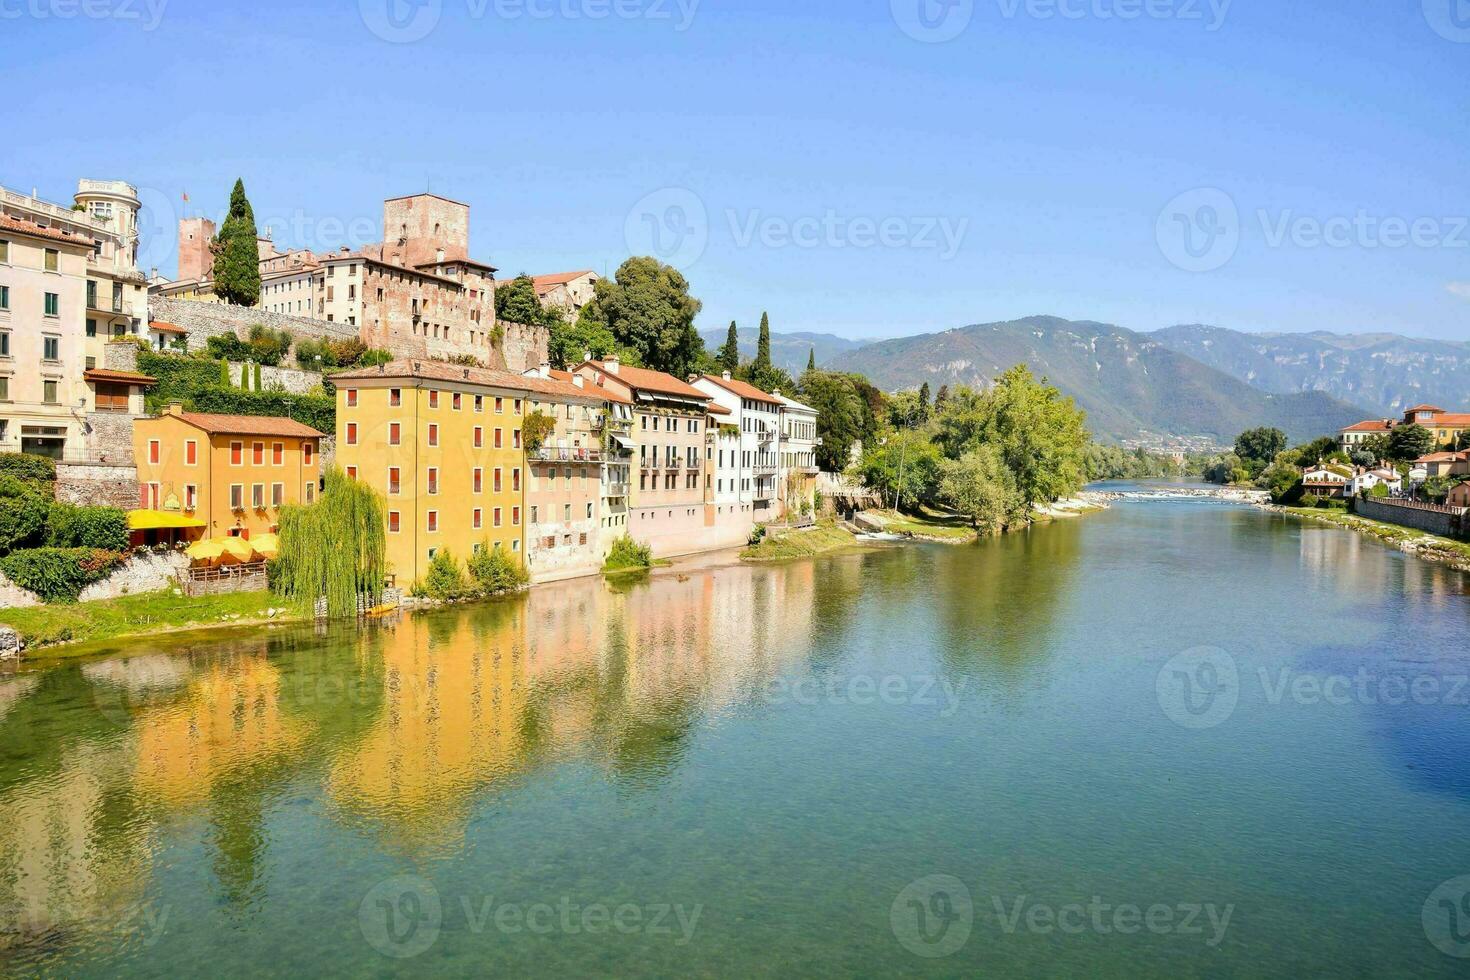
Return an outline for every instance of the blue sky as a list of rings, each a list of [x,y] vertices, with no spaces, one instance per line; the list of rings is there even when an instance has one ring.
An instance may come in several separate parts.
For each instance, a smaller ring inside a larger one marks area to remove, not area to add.
[[[1470,112],[1470,3],[1465,0],[837,0],[323,0],[318,3],[128,0],[84,0],[0,0],[7,78],[39,80],[11,98],[0,183],[69,202],[77,176],[125,178],[145,189],[153,233],[147,263],[174,271],[173,221],[187,190],[191,213],[219,213],[237,175],[281,244],[326,248],[378,238],[382,198],[428,189],[472,204],[472,253],[511,274],[587,267],[610,271],[631,252],[657,250],[683,268],[704,305],[700,326],[753,325],[766,308],[777,331],[819,330],[857,337],[897,336],[1037,313],[1103,320],[1142,330],[1198,321],[1247,330],[1387,331],[1470,340]]]

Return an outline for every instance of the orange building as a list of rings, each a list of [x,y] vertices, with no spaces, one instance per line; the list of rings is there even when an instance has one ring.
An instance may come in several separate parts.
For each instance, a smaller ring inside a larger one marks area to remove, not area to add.
[[[206,523],[201,537],[249,536],[276,530],[282,505],[315,501],[320,479],[320,431],[288,418],[221,415],[187,412],[175,403],[163,415],[134,421],[134,457],[138,474],[141,509],[184,514]]]

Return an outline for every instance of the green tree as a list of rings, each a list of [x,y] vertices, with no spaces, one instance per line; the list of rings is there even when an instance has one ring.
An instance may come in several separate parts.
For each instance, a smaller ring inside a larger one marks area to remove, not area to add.
[[[894,502],[898,509],[911,511],[922,505],[936,502],[943,458],[938,448],[923,432],[902,431],[891,434],[887,439],[866,448],[858,471],[866,485],[880,493],[885,502]]]
[[[635,366],[641,365],[641,361],[636,352],[621,346],[604,324],[581,318],[574,324],[567,324],[559,316],[549,324],[548,357],[553,367],[564,370],[581,362],[588,353],[597,360],[617,354],[623,362]]]
[[[528,325],[543,325],[545,314],[535,288],[533,279],[529,275],[521,274],[507,283],[498,283],[494,292],[495,309],[497,320]]]
[[[739,348],[737,322],[732,320],[729,326],[725,343],[716,353],[716,359],[722,371],[735,372],[739,366]]]
[[[809,357],[806,369],[808,371],[816,370],[814,346],[809,349]],[[1465,437],[1470,437],[1470,431],[1465,432]]]
[[[918,412],[921,420],[927,420],[930,414],[930,388],[928,383],[924,382],[921,386],[918,395]]]
[[[215,293],[227,303],[242,306],[254,306],[259,300],[261,283],[259,266],[258,233],[251,205],[246,195],[242,180],[238,179],[231,194],[228,214],[210,248],[214,256],[213,271]]]
[[[650,257],[633,257],[624,262],[611,280],[603,278],[596,283],[594,297],[583,310],[580,320],[606,327],[618,344],[635,350],[643,366],[683,378],[704,365],[705,347],[693,324],[702,304],[690,295],[688,283],[679,271]]]
[[[938,497],[947,507],[971,520],[973,526],[983,533],[996,534],[1024,520],[1027,508],[1013,476],[995,447],[983,446],[956,460],[943,460],[939,467]]]
[[[763,312],[759,326],[757,347],[757,351],[754,362],[758,367],[769,367],[771,363],[770,328],[768,312]]]
[[[1290,505],[1299,501],[1303,495],[1302,470],[1284,454],[1261,473],[1260,482],[1262,489],[1269,490],[1273,503]]]
[[[1295,451],[1297,463],[1302,466],[1310,466],[1322,461],[1337,460],[1348,461],[1349,457],[1342,449],[1338,440],[1330,436],[1324,436],[1303,445]]]
[[[1434,451],[1436,445],[1432,432],[1417,423],[1394,427],[1389,437],[1388,458],[1399,461],[1412,461]]]
[[[1278,454],[1287,448],[1288,443],[1287,436],[1279,428],[1259,427],[1240,434],[1235,441],[1235,453],[1247,466],[1258,463],[1257,470],[1263,469],[1273,461]]]
[[[847,469],[853,444],[864,438],[866,406],[856,387],[847,375],[813,370],[803,375],[799,391],[801,400],[818,411],[816,430],[823,443],[815,450],[820,469],[830,472],[842,472]]]

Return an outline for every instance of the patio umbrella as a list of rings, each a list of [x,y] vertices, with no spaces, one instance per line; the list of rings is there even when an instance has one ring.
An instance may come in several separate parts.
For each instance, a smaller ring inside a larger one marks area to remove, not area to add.
[[[187,549],[186,554],[192,561],[212,563],[217,562],[222,556],[224,552],[224,540],[213,538],[208,538],[195,542]]]
[[[263,558],[273,558],[277,556],[279,548],[278,536],[273,533],[266,533],[255,536],[248,542],[259,556]]]
[[[242,538],[236,537],[228,537],[221,540],[222,552],[220,556],[220,563],[244,564],[252,561],[255,556],[255,550],[250,542]]]

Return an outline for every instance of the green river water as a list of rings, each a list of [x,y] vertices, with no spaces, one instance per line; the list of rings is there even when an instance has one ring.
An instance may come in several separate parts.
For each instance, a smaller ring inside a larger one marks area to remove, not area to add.
[[[629,584],[584,580],[369,628],[289,626],[127,641],[91,657],[0,677],[0,961],[8,973],[78,976],[935,976],[1258,977],[1470,975],[1470,845],[1470,581],[1343,531],[1215,502],[1123,500],[1107,512],[971,546],[904,545],[760,569],[695,561]]]

